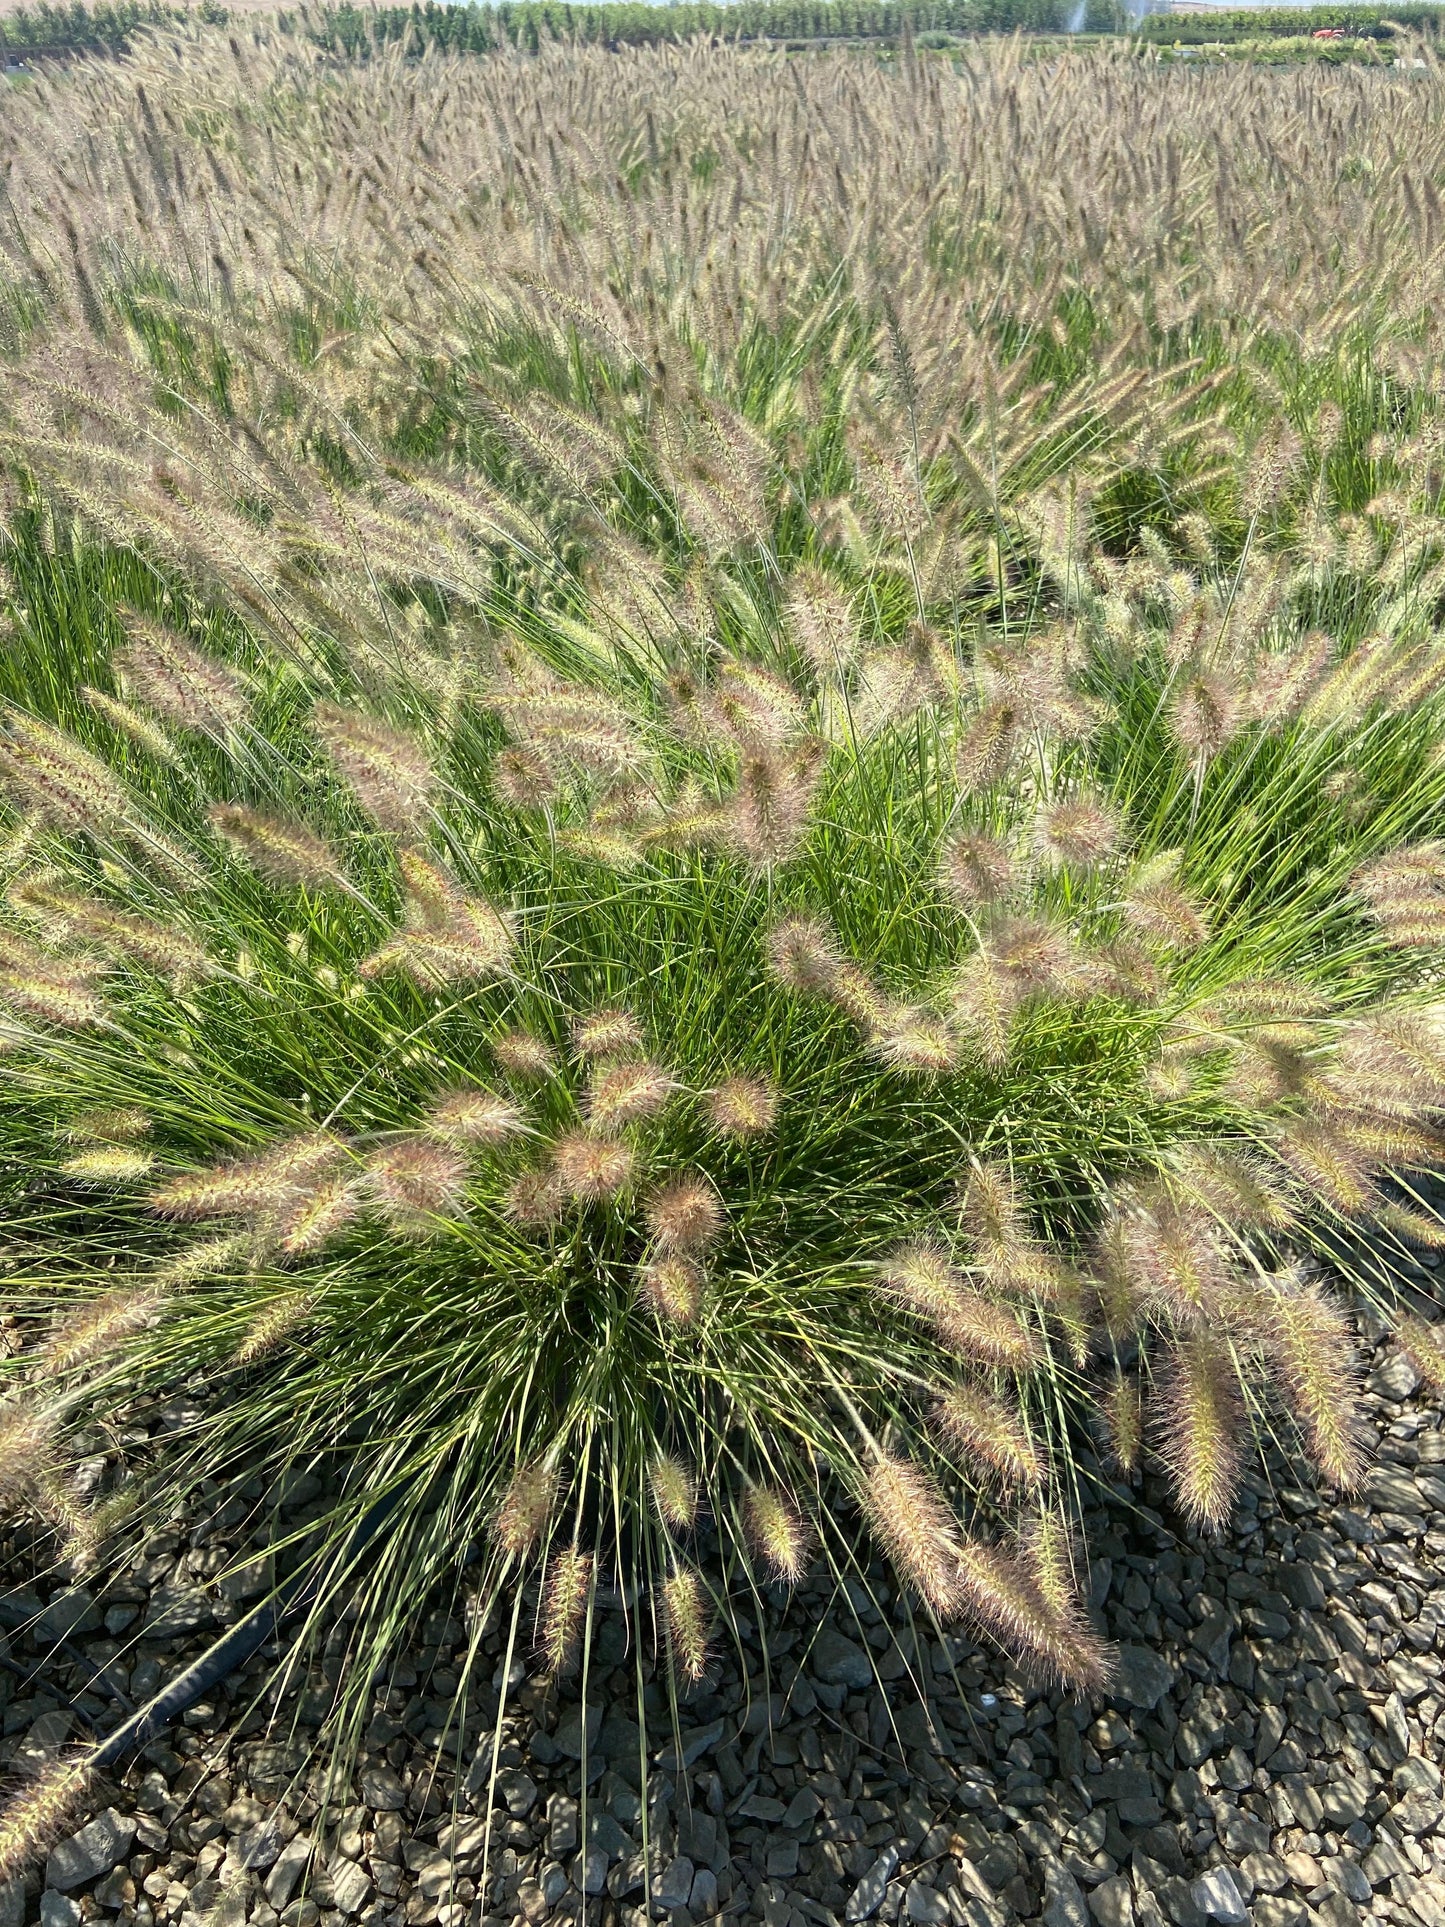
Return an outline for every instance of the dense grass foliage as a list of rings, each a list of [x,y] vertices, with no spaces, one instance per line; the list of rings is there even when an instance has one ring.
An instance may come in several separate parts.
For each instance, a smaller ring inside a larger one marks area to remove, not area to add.
[[[1349,1315],[1318,1263],[1369,1221],[1408,1246],[1445,1241],[1410,1176],[1437,1161],[1445,1084],[1442,643],[1441,83],[1436,72],[1188,72],[1099,52],[1039,69],[1004,47],[948,68],[687,48],[338,64],[309,40],[261,26],[178,37],[26,89],[0,130],[14,222],[0,239],[6,634],[0,658],[0,1163],[7,1195],[13,1354],[0,1363],[0,1492],[52,1556],[99,1572],[155,1520],[303,1469],[325,1479],[322,1516],[270,1527],[279,1573],[310,1572],[313,1621],[347,1606],[353,1663],[333,1738],[352,1738],[377,1666],[438,1587],[507,1605],[517,1645],[553,1672],[585,1661],[594,1588],[618,1585],[637,1614],[637,1665],[691,1691],[734,1604],[826,1560],[864,1576],[880,1548],[927,1615],[968,1623],[1037,1672],[1089,1687],[1109,1669],[1074,1585],[1083,1441],[1126,1470],[1157,1453],[1193,1521],[1225,1519],[1253,1429],[1268,1429],[1338,1487],[1358,1478]],[[15,1808],[0,1857],[7,1867],[71,1811],[72,1768]],[[180,1389],[187,1399],[162,1451],[132,1419]],[[1438,1369],[1435,1326],[1410,1341]]]

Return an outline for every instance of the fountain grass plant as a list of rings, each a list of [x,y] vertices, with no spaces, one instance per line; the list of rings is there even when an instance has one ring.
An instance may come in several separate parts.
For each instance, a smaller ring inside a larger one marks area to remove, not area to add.
[[[5,131],[18,227],[6,246],[7,388],[0,1119],[10,1273],[0,1487],[74,1565],[102,1573],[158,1521],[311,1471],[326,1481],[322,1514],[272,1530],[277,1576],[306,1575],[307,1628],[346,1614],[348,1671],[330,1729],[344,1761],[379,1676],[427,1601],[460,1585],[477,1633],[496,1603],[542,1672],[585,1666],[599,1585],[627,1601],[640,1666],[694,1691],[739,1602],[827,1563],[862,1577],[879,1550],[929,1618],[994,1641],[1036,1674],[1088,1691],[1110,1667],[1077,1593],[1081,1441],[1127,1471],[1155,1453],[1194,1525],[1223,1523],[1254,1432],[1276,1436],[1338,1488],[1359,1480],[1349,1308],[1318,1259],[1347,1266],[1362,1224],[1408,1247],[1445,1241],[1411,1176],[1438,1163],[1445,1032],[1436,979],[1445,923],[1437,325],[1400,220],[1435,221],[1399,154],[1438,147],[1438,80],[1311,72],[1333,200],[1282,236],[1309,351],[1280,344],[1271,261],[1240,252],[1216,126],[1284,150],[1297,134],[1272,75],[1175,75],[1096,53],[1059,68],[1079,114],[1059,149],[1046,82],[1008,53],[892,73],[709,51],[342,67],[264,23],[240,39],[193,34],[37,87]],[[0,1858],[8,1869],[68,1821],[85,1768],[69,1764],[18,1799]],[[183,1390],[187,1407],[162,1447],[142,1443],[126,1417]],[[936,176],[938,150],[986,157],[985,178]],[[52,158],[73,119],[88,129],[80,175]]]

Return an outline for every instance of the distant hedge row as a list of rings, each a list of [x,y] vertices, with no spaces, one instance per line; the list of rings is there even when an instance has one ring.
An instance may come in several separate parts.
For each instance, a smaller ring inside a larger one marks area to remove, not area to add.
[[[455,52],[485,52],[506,48],[534,49],[552,38],[613,45],[646,44],[704,34],[795,42],[841,39],[897,39],[907,26],[916,36],[1000,33],[1134,33],[1150,41],[1195,43],[1305,35],[1320,28],[1343,27],[1361,36],[1388,38],[1392,23],[1434,32],[1445,15],[1441,5],[1288,8],[1211,14],[1159,14],[1134,23],[1118,0],[735,0],[734,4],[695,3],[655,6],[626,0],[574,5],[557,0],[518,0],[518,4],[449,6],[426,3],[376,9],[342,4],[319,15],[315,30],[322,43],[355,55],[370,45],[406,40]],[[189,15],[224,22],[227,9],[215,0],[190,8],[157,0],[102,0],[90,7],[78,4],[30,6],[0,19],[0,56],[123,48],[138,27],[179,21]]]

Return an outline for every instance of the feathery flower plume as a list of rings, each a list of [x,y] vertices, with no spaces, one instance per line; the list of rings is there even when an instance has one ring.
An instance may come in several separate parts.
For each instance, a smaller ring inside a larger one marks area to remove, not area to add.
[[[649,1469],[649,1485],[654,1506],[661,1521],[671,1532],[689,1532],[696,1522],[698,1507],[697,1481],[689,1468],[675,1456],[659,1452],[652,1460]]]
[[[426,1115],[425,1128],[431,1134],[459,1143],[494,1146],[505,1142],[527,1129],[524,1114],[516,1105],[485,1088],[463,1087],[445,1093],[433,1103]]]
[[[552,1074],[556,1065],[556,1056],[550,1045],[525,1029],[513,1029],[501,1033],[490,1040],[490,1049],[495,1060],[502,1070],[511,1076],[534,1080],[542,1079]]]
[[[985,949],[981,949],[961,965],[949,986],[953,1021],[962,1038],[975,1049],[990,1068],[999,1072],[1007,1066],[1011,1052],[1015,1019],[1028,998],[1018,981]]]
[[[308,1190],[281,1209],[268,1226],[280,1250],[288,1256],[306,1255],[321,1249],[357,1219],[361,1206],[361,1191],[357,1179],[348,1172],[323,1176]]]
[[[1233,1276],[1214,1222],[1202,1208],[1156,1184],[1122,1188],[1117,1197],[1118,1215],[1113,1218],[1114,1254],[1126,1273],[1130,1293],[1145,1305],[1163,1307],[1187,1326],[1203,1326],[1218,1316],[1233,1287]]]
[[[90,708],[144,751],[171,768],[181,768],[183,764],[181,755],[161,724],[141,710],[88,685],[82,685],[79,694]]]
[[[84,1814],[94,1781],[94,1771],[85,1760],[63,1759],[45,1766],[36,1776],[13,1793],[0,1811],[0,1885],[16,1880],[61,1839],[73,1831]]]
[[[129,800],[118,778],[108,765],[84,749],[65,732],[11,707],[0,713],[0,788],[6,789],[21,805],[62,830],[101,833],[124,825],[129,815]]]
[[[977,1249],[987,1259],[999,1253],[1016,1249],[1032,1241],[1032,1236],[1025,1218],[1012,1172],[1001,1162],[974,1158],[959,1189],[959,1208],[962,1225]]]
[[[639,1272],[639,1296],[665,1324],[688,1325],[695,1323],[702,1309],[703,1276],[697,1265],[686,1257],[670,1254],[651,1259]]]
[[[873,1532],[902,1577],[913,1587],[936,1618],[943,1619],[955,1613],[960,1603],[959,1572],[963,1549],[956,1519],[932,1477],[912,1459],[882,1450],[863,1482],[858,1496]]]
[[[1046,805],[1039,813],[1034,822],[1034,847],[1039,857],[1050,866],[1070,866],[1085,869],[1099,865],[1118,848],[1123,829],[1116,813],[1101,801],[1083,795]]]
[[[1433,1212],[1419,1212],[1402,1205],[1388,1204],[1379,1209],[1378,1216],[1381,1225],[1407,1242],[1429,1249],[1445,1249],[1445,1219]]]
[[[969,908],[995,904],[1005,899],[1015,887],[1019,879],[1015,853],[1006,839],[982,833],[971,833],[954,837],[944,847],[940,863],[940,881],[943,888],[954,900]]]
[[[787,752],[748,751],[741,757],[736,788],[725,807],[729,839],[737,853],[760,870],[785,862],[797,852],[807,828],[809,814],[822,769],[822,744],[809,739]]]
[[[882,1268],[880,1279],[883,1288],[901,1305],[931,1325],[946,1348],[981,1365],[1014,1372],[1029,1372],[1040,1360],[1039,1342],[1010,1308],[971,1289],[942,1246],[921,1238],[896,1250]]]
[[[0,1520],[8,1518],[16,1506],[29,1492],[37,1472],[48,1461],[56,1430],[54,1418],[39,1409],[24,1396],[0,1406]]]
[[[543,1168],[524,1171],[511,1181],[505,1191],[503,1208],[508,1218],[521,1228],[531,1230],[543,1229],[556,1223],[562,1216],[568,1196],[551,1165]]]
[[[76,1181],[99,1184],[128,1183],[144,1177],[152,1170],[155,1161],[153,1153],[130,1146],[116,1145],[97,1145],[64,1161],[60,1168],[64,1175]]]
[[[1445,1325],[1429,1322],[1414,1313],[1401,1319],[1396,1336],[1401,1349],[1416,1367],[1429,1389],[1438,1397],[1445,1397]]]
[[[1242,1229],[1283,1231],[1297,1223],[1298,1213],[1288,1193],[1261,1161],[1245,1152],[1204,1144],[1184,1145],[1174,1156],[1172,1175],[1187,1195],[1224,1223]]]
[[[278,1293],[250,1321],[232,1355],[232,1363],[240,1369],[256,1363],[281,1345],[311,1317],[316,1305],[315,1294],[305,1288]]]
[[[866,1031],[870,1031],[884,1020],[889,1008],[888,1002],[869,974],[859,965],[846,960],[839,963],[822,994]]]
[[[163,1303],[160,1293],[152,1286],[138,1289],[120,1289],[103,1294],[72,1315],[52,1334],[38,1355],[42,1369],[51,1374],[62,1375],[88,1363],[154,1321]]]
[[[636,1168],[636,1155],[631,1146],[618,1140],[579,1130],[565,1135],[556,1142],[553,1151],[553,1166],[558,1182],[567,1195],[580,1202],[595,1202],[612,1198],[630,1184]]]
[[[651,1194],[646,1203],[646,1222],[660,1249],[667,1252],[701,1253],[712,1247],[721,1235],[725,1222],[725,1210],[714,1187],[706,1177],[699,1173],[680,1176],[662,1185]]]
[[[709,1616],[701,1580],[691,1568],[679,1567],[663,1584],[661,1590],[662,1614],[672,1661],[681,1677],[692,1685],[698,1683],[705,1675],[708,1659]]]
[[[780,1102],[780,1094],[776,1086],[766,1079],[737,1076],[725,1079],[707,1094],[704,1109],[715,1129],[723,1136],[741,1141],[766,1134],[774,1127]]]
[[[1285,1127],[1276,1136],[1275,1148],[1285,1165],[1302,1184],[1346,1217],[1360,1217],[1374,1208],[1379,1196],[1374,1180],[1376,1160],[1351,1143],[1329,1119],[1299,1118]]]
[[[1021,1530],[1019,1548],[1021,1565],[1045,1606],[1049,1622],[1040,1658],[1051,1672],[1076,1691],[1096,1692],[1106,1687],[1113,1671],[1113,1655],[1095,1633],[1084,1611],[1075,1574],[1074,1551],[1067,1523],[1052,1511],[1041,1511],[1028,1516]]]
[[[361,805],[383,830],[398,836],[413,834],[424,824],[429,796],[436,779],[424,749],[413,737],[363,713],[323,703],[315,708],[315,726],[335,767]]]
[[[1139,1381],[1135,1378],[1117,1370],[1101,1396],[1099,1410],[1105,1437],[1114,1462],[1126,1476],[1131,1476],[1140,1463],[1143,1446],[1143,1410]]]
[[[72,1142],[99,1144],[127,1144],[150,1135],[153,1126],[150,1116],[139,1107],[121,1106],[90,1109],[75,1115],[65,1127],[64,1136]]]
[[[324,1132],[312,1132],[287,1140],[252,1157],[177,1176],[151,1194],[149,1207],[161,1216],[186,1221],[231,1214],[263,1217],[281,1211],[310,1180],[320,1175],[344,1154],[343,1143]]]
[[[545,809],[554,802],[558,794],[557,777],[551,765],[536,751],[512,746],[499,752],[492,766],[492,781],[497,798],[509,807],[520,810]]]
[[[805,564],[790,578],[784,610],[785,621],[797,649],[821,680],[840,679],[856,661],[859,641],[850,598],[819,569]]]
[[[1194,1333],[1171,1347],[1168,1364],[1162,1378],[1156,1411],[1159,1454],[1170,1474],[1178,1500],[1192,1525],[1219,1529],[1230,1515],[1242,1467],[1242,1439],[1246,1431],[1245,1411],[1238,1380],[1228,1351],[1214,1332]]]
[[[574,1667],[586,1617],[593,1579],[594,1559],[591,1553],[570,1546],[556,1553],[549,1564],[542,1597],[541,1653],[548,1675],[555,1679],[571,1671]]]
[[[102,900],[68,890],[44,875],[19,880],[10,890],[10,900],[21,913],[41,921],[53,940],[67,940],[97,948],[115,958],[135,962],[167,978],[178,990],[209,974],[212,967],[204,948],[173,923],[163,924],[119,910]]]
[[[800,915],[788,915],[774,925],[767,937],[766,950],[768,965],[773,976],[788,989],[801,994],[828,995],[843,960],[833,931],[822,920]]]
[[[209,808],[206,818],[217,835],[264,876],[281,883],[317,887],[342,880],[341,863],[322,838],[300,825],[238,805],[218,803]]]
[[[522,1464],[513,1475],[500,1501],[494,1523],[494,1533],[503,1552],[513,1558],[522,1558],[540,1542],[551,1520],[557,1499],[559,1482],[557,1472],[541,1461],[534,1460]]]
[[[1210,935],[1204,915],[1177,881],[1181,852],[1168,850],[1138,865],[1129,879],[1121,907],[1125,922],[1147,942],[1167,948],[1187,951],[1199,947]]]
[[[814,1544],[814,1533],[795,1502],[784,1492],[771,1486],[749,1485],[742,1496],[743,1518],[749,1543],[774,1580],[790,1586],[798,1584],[806,1574]]]
[[[758,665],[730,657],[720,664],[712,694],[712,709],[724,730],[744,749],[762,753],[779,750],[802,733],[807,720],[803,698],[789,682]]]
[[[642,1032],[635,1018],[625,1010],[613,1007],[596,1010],[577,1020],[572,1031],[574,1047],[579,1057],[602,1060],[629,1055],[644,1048]]]
[[[868,1050],[888,1068],[914,1075],[939,1075],[955,1067],[958,1055],[957,1041],[945,1025],[920,1006],[885,1005],[869,1028]]]
[[[942,1391],[932,1411],[938,1431],[976,1462],[991,1471],[1007,1486],[1022,1485],[1037,1489],[1047,1483],[1049,1469],[1027,1431],[1019,1411],[991,1393],[971,1384],[955,1384]]]
[[[180,726],[222,733],[238,728],[248,716],[249,702],[245,680],[234,671],[192,647],[173,632],[134,611],[123,612],[128,642],[114,653],[113,665],[127,687],[133,690],[143,703]]]
[[[156,1285],[167,1288],[180,1287],[208,1278],[225,1276],[248,1268],[257,1255],[257,1243],[252,1234],[248,1232],[203,1241],[183,1248],[172,1256],[158,1262],[150,1274]]]
[[[599,1064],[590,1077],[584,1098],[584,1113],[590,1128],[605,1133],[657,1114],[679,1087],[675,1079],[662,1067],[645,1059]]]
[[[64,1029],[84,1029],[98,1027],[106,1022],[106,1006],[87,980],[94,972],[70,960],[45,959],[38,964],[0,968],[0,1013],[6,1008],[18,1017]]]
[[[1375,919],[1387,941],[1402,948],[1423,948],[1445,943],[1445,843],[1436,841],[1402,847],[1354,871],[1350,885]]]
[[[1172,734],[1185,752],[1206,761],[1216,757],[1238,732],[1244,721],[1243,706],[1244,691],[1238,678],[1221,670],[1196,667],[1180,680],[1168,709],[1168,723]]]
[[[1320,1294],[1318,1289],[1287,1273],[1274,1277],[1260,1333],[1268,1361],[1284,1393],[1312,1463],[1325,1482],[1344,1491],[1356,1488],[1363,1474],[1364,1461],[1354,1427],[1359,1388],[1354,1339],[1343,1311]]]
[[[425,1136],[402,1137],[372,1152],[365,1162],[370,1191],[396,1226],[419,1230],[429,1228],[437,1219],[458,1215],[464,1197],[468,1174],[465,1160],[458,1152]]]
[[[958,747],[955,758],[955,772],[960,789],[966,794],[977,794],[1002,781],[1009,771],[1019,750],[1023,732],[1018,711],[1010,701],[994,701],[979,711],[970,724]]]

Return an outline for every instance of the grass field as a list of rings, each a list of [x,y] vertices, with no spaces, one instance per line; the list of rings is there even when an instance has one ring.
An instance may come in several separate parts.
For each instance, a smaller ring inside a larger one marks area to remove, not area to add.
[[[344,1755],[374,1672],[439,1588],[503,1604],[539,1668],[585,1667],[596,1585],[637,1600],[636,1666],[685,1699],[733,1612],[823,1558],[873,1584],[887,1560],[926,1616],[969,1623],[1037,1673],[1088,1689],[1110,1664],[1077,1598],[1079,1481],[1156,1455],[1194,1523],[1223,1523],[1254,1431],[1342,1488],[1359,1478],[1346,1270],[1363,1226],[1408,1250],[1445,1241],[1412,1176],[1439,1163],[1445,915],[1442,82],[1437,68],[1168,66],[1121,43],[1041,62],[988,42],[952,62],[685,47],[345,60],[261,21],[155,35],[128,58],[38,78],[6,101],[0,273],[5,490],[0,1126],[11,1275],[0,1485],[33,1556],[99,1572],[155,1520],[301,1467],[325,1476],[331,1510],[273,1538],[279,1571],[313,1574],[309,1628],[347,1608],[353,1679],[329,1735]],[[6,1826],[3,1873],[84,1799],[83,1761],[20,1797]],[[133,1419],[183,1388],[191,1415],[160,1452]],[[1441,1328],[1412,1313],[1404,1337],[1438,1377]],[[1398,1314],[1381,1267],[1353,1281]]]

